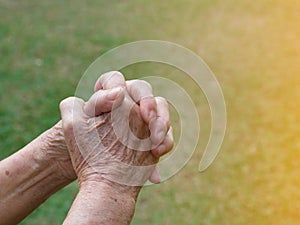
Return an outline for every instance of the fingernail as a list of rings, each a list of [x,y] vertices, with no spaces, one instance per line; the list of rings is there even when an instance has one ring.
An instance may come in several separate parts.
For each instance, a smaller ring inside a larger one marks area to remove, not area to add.
[[[107,99],[114,100],[118,97],[120,93],[122,88],[118,87],[116,88],[114,88],[109,92],[107,97],[109,98]]]
[[[150,110],[149,114],[148,115],[149,121],[154,118],[156,117],[156,112],[154,110]]]
[[[162,146],[157,147],[156,151],[155,152],[155,156],[159,157],[162,156],[162,155],[164,151],[164,146],[160,145]]]
[[[152,140],[153,142],[153,146],[154,148],[158,147],[159,144],[163,141],[164,137],[164,131],[158,131],[156,134],[155,132]]]
[[[165,134],[166,133],[162,130],[158,132],[157,136],[159,140],[162,140],[164,138]]]

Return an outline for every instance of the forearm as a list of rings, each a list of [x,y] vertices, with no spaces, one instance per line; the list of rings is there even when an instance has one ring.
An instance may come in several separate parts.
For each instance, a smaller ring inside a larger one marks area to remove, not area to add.
[[[136,200],[136,196],[112,187],[105,183],[93,182],[87,182],[81,185],[80,190],[71,208],[65,221],[64,220],[64,225],[85,225],[83,224],[96,225],[100,224],[103,225],[128,225],[131,221],[134,214]]]
[[[48,134],[50,133],[46,132],[16,153],[8,158],[0,162],[0,181],[1,185],[0,192],[0,225],[16,224],[19,222],[29,214],[55,192],[71,182],[71,180],[61,175],[58,165],[49,159],[49,155],[46,148],[48,147],[44,142]]]

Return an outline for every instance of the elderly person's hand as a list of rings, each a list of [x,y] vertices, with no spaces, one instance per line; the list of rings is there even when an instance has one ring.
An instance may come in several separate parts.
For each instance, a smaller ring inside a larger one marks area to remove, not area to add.
[[[0,171],[4,171],[0,175],[0,181],[1,185],[0,192],[0,225],[17,224],[54,193],[75,180],[77,176],[74,170],[65,140],[64,134],[62,128],[62,122],[60,121],[53,127],[46,131],[16,153],[0,162]],[[102,75],[95,85],[95,94],[88,103],[96,102],[86,105],[88,114],[95,103],[97,110],[110,112],[114,103],[118,103],[108,90],[118,86],[126,87],[130,96],[139,103],[140,115],[147,124],[152,124],[151,138],[158,141],[160,137],[156,135],[160,129],[165,133],[165,124],[169,124],[169,118],[165,115],[160,115],[162,111],[167,112],[167,110],[162,110],[158,111],[157,109],[166,109],[166,106],[159,106],[160,101],[157,106],[155,99],[152,97],[151,88],[147,84],[140,81],[128,81],[125,85],[123,75],[113,72]],[[172,144],[172,137],[170,133],[158,147],[152,149],[152,154],[158,158],[169,150]],[[99,90],[107,90],[101,93],[101,101],[97,101],[96,96],[100,94]],[[153,173],[152,179],[157,181],[157,173]]]
[[[167,103],[163,98],[153,98],[151,86],[143,81],[132,81],[127,83],[127,88],[123,77],[119,72],[102,75],[95,87],[97,91],[86,103],[82,100],[74,97],[65,100],[60,104],[65,139],[68,147],[74,168],[79,180],[80,191],[64,224],[72,224],[79,219],[85,218],[82,224],[97,220],[97,224],[129,224],[133,215],[136,199],[141,187],[148,178],[155,182],[159,182],[158,174],[155,170],[155,164],[159,161],[159,156],[171,150],[173,143],[170,127]],[[103,96],[109,96],[114,102],[113,112],[109,112],[111,107],[102,106]],[[108,83],[112,79],[119,82]],[[87,206],[91,206],[88,211],[83,205]]]
[[[140,115],[144,122],[152,126],[151,139],[156,146],[152,149],[152,154],[158,158],[162,156],[171,150],[173,145],[172,129],[170,127],[169,115],[167,102],[161,98],[154,98],[152,92],[152,88],[146,81],[136,80],[125,81],[123,75],[115,70],[102,75],[96,83],[94,89],[95,93],[87,106],[87,111],[91,111],[91,115],[103,112],[107,112],[111,111],[116,99],[112,98],[108,98],[110,94],[109,90],[118,87],[122,87],[126,89],[127,93],[139,106]],[[62,127],[62,121],[59,121],[57,124],[43,134],[41,139],[46,150],[45,153],[48,159],[57,165],[58,170],[57,170],[61,177],[65,177],[66,179],[71,181],[75,180],[77,176],[72,166],[70,156],[67,147]],[[158,172],[156,169],[150,178],[152,182],[157,183],[159,176]],[[100,94],[102,98],[98,98]],[[106,91],[101,93],[101,90]],[[164,137],[163,141],[160,140]],[[93,110],[97,110],[94,113]]]

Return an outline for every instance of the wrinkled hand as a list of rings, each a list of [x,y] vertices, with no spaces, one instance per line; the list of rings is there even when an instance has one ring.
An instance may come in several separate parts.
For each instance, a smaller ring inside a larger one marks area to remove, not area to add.
[[[145,181],[150,177],[151,181],[157,183],[159,179],[157,171],[155,171],[155,165],[158,161],[160,156],[170,151],[173,145],[172,132],[170,128],[169,117],[167,103],[163,98],[153,98],[152,93],[151,86],[147,83],[143,81],[132,81],[125,83],[124,77],[117,72],[102,75],[95,85],[95,89],[96,93],[86,102],[80,99],[73,97],[64,100],[60,105],[65,139],[67,144],[75,171],[79,179],[79,185],[83,182],[93,180],[93,181],[108,182],[128,186],[142,186]],[[107,103],[103,104],[105,99]]]
[[[77,176],[73,168],[70,156],[65,141],[65,139],[62,127],[62,121],[60,121],[40,136],[43,148],[42,147],[42,152],[46,155],[47,161],[51,164],[56,165],[56,171],[57,176],[70,182],[74,181],[77,177]]]

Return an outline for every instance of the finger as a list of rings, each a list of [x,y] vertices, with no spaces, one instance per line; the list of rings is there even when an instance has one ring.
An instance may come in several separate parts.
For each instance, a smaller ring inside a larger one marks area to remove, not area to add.
[[[150,124],[150,128],[151,136],[150,134],[151,141],[152,141],[155,148],[164,140],[167,133],[170,127],[169,114],[169,110],[168,103],[164,98],[160,97],[156,97],[155,100],[156,100],[157,108],[157,118],[151,121]]]
[[[155,184],[159,184],[161,180],[161,179],[158,166],[155,166],[155,168],[151,175],[149,179],[149,181]]]
[[[64,132],[65,134],[68,133],[72,133],[74,122],[81,121],[82,115],[84,115],[83,110],[84,102],[82,99],[74,97],[70,97],[65,99],[60,103],[60,108],[62,120],[63,128],[64,131],[70,131],[71,129],[71,132]]]
[[[124,99],[125,93],[125,89],[121,87],[117,87],[109,90],[100,90],[93,94],[86,104],[84,106],[84,112],[89,116],[98,116],[103,113],[112,111],[112,109],[117,107],[120,106]]]
[[[124,76],[120,72],[116,71],[110,71],[112,72],[108,72],[100,76],[96,83],[95,82],[94,90],[95,92],[100,90],[103,89],[107,90],[115,87],[125,87],[125,85],[126,85]]]
[[[157,112],[157,108],[155,98],[153,97],[151,85],[147,82],[142,80],[132,80],[126,82],[127,90],[130,96],[134,101],[140,105],[140,110],[142,117],[145,122],[149,124],[152,119],[156,118]]]
[[[171,126],[167,134],[167,135],[162,143],[156,148],[152,150],[152,154],[156,157],[158,158],[166,154],[171,151],[174,145],[173,132],[172,128]]]

